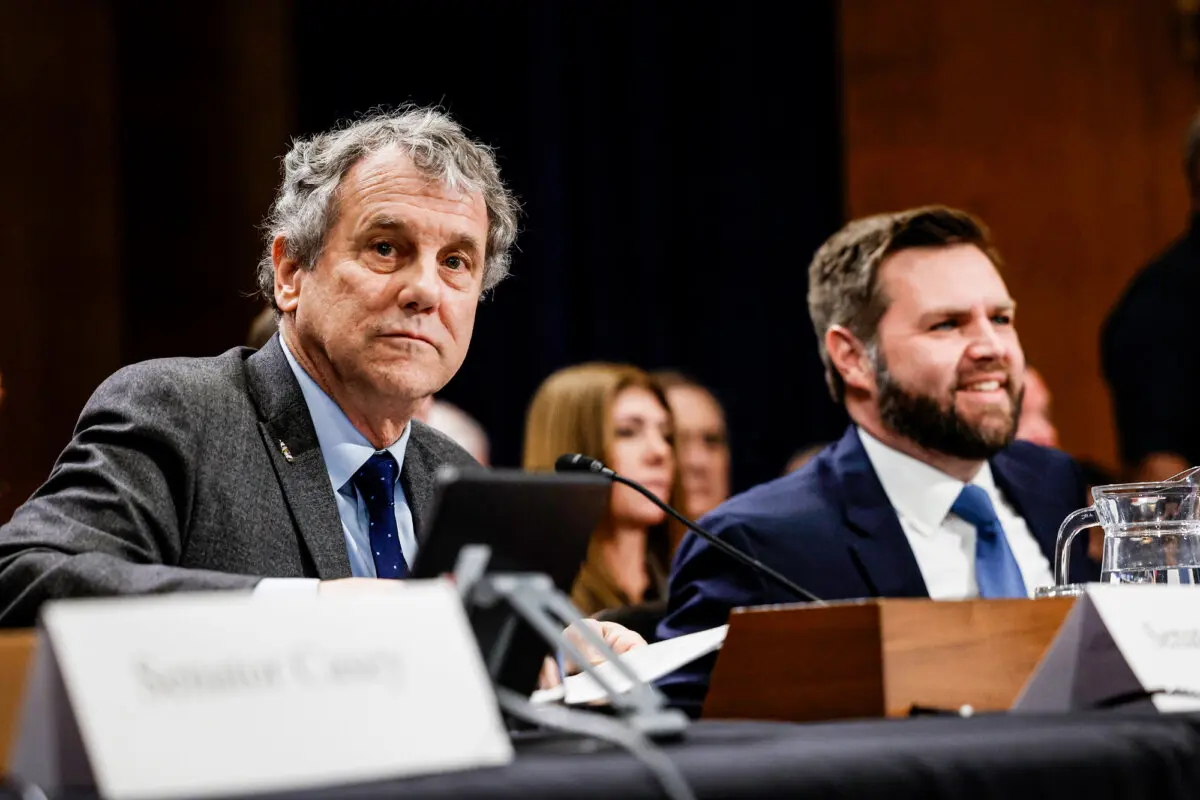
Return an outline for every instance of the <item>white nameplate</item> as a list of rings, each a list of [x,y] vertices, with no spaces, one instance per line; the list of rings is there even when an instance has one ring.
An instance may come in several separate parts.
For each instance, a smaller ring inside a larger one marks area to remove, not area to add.
[[[1062,711],[1094,708],[1108,704],[1128,705],[1124,700],[1163,711],[1194,711],[1200,709],[1200,587],[1181,585],[1122,585],[1090,584],[1071,611],[1014,705],[1014,711]],[[1148,694],[1148,699],[1136,700],[1141,694]]]
[[[148,598],[49,603],[43,610],[37,650],[11,770],[53,792],[69,786],[95,786],[105,798],[180,798],[328,786],[508,763],[513,756],[493,692],[455,589],[444,581],[414,581],[394,596],[275,598],[236,593],[186,594]]]

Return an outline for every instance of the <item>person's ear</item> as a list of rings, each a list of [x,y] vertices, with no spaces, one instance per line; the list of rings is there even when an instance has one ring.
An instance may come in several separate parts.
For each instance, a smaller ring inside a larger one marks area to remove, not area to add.
[[[286,238],[277,235],[272,244],[272,257],[274,268],[274,295],[276,304],[282,313],[294,312],[298,308],[301,284],[305,272],[298,260],[286,255]]]
[[[873,360],[867,346],[848,329],[840,325],[834,325],[827,330],[825,336],[825,344],[832,365],[841,377],[847,388],[852,388],[872,393],[875,389],[875,370]]]

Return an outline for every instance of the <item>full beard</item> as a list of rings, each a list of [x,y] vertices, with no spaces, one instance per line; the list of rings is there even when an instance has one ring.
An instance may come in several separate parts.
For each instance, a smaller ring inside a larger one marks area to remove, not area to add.
[[[883,423],[896,434],[910,440],[925,449],[968,460],[987,460],[1015,439],[1024,387],[1014,392],[1011,382],[1007,386],[1011,409],[1002,425],[989,425],[984,417],[974,424],[962,417],[957,410],[954,394],[944,404],[933,396],[910,391],[898,383],[888,371],[881,355],[876,366],[876,379],[879,395],[879,410]]]

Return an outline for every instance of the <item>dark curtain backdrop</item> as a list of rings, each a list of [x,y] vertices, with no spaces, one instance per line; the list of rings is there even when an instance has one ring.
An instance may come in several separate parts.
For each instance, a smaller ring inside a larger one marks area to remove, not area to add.
[[[480,419],[490,433],[496,464],[519,464],[525,406],[541,381],[557,368],[592,359],[624,361],[648,368],[678,367],[712,388],[727,408],[734,452],[735,487],[742,488],[777,475],[795,448],[835,436],[845,420],[825,395],[806,307],[806,266],[816,246],[839,226],[843,209],[834,3],[688,5],[675,3],[547,2],[440,5],[306,2],[295,7],[298,126],[307,134],[378,104],[441,103],[474,133],[499,149],[503,173],[520,197],[526,213],[512,275],[481,308],[470,355],[443,395]]]

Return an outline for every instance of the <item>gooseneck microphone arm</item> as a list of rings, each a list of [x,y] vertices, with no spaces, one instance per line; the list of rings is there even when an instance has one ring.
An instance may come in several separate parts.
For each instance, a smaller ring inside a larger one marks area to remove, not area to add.
[[[673,518],[686,526],[710,544],[733,559],[775,582],[800,599],[824,605],[825,601],[784,576],[779,572],[722,540],[685,517],[642,485],[617,473],[598,460],[581,454],[566,454],[556,459],[555,468],[556,472],[589,472],[607,477],[615,482],[628,486],[644,496]]]

